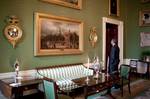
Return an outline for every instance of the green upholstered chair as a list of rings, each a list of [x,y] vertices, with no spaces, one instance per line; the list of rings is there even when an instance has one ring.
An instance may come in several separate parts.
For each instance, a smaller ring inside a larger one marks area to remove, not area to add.
[[[45,95],[45,99],[72,99],[72,98],[68,96],[63,94],[59,94],[57,93],[58,89],[58,87],[55,82],[51,79],[47,78],[43,78],[44,91]],[[106,91],[108,90],[103,90],[105,91],[102,91],[98,93],[88,96],[87,99],[104,99],[105,96],[100,96],[103,95],[108,92]]]
[[[129,65],[131,66],[131,70],[132,76],[134,73],[137,78],[137,61],[139,60],[135,60],[131,59]]]
[[[45,99],[72,99],[72,98],[66,95],[60,94],[57,93],[58,89],[58,88],[55,82],[52,80],[48,78],[43,78],[44,91],[45,95]]]
[[[127,83],[128,85],[128,89],[130,94],[131,93],[130,88],[130,78],[131,66],[129,65],[121,64],[120,66],[120,70],[121,84],[122,95],[123,97],[123,87],[124,83]]]

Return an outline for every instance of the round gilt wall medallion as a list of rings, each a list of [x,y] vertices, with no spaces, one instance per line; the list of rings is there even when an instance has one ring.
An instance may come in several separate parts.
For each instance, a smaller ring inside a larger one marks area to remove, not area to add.
[[[15,19],[14,17],[10,17],[8,25],[6,25],[6,27],[4,29],[4,34],[5,36],[8,40],[13,46],[14,49],[16,45],[19,40],[21,39],[22,35],[22,31],[18,25],[18,21],[15,16]]]

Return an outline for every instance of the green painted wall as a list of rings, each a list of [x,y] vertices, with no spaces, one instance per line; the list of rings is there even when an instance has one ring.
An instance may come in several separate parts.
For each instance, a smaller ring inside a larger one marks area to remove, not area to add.
[[[138,16],[138,11],[136,7],[137,6],[141,8],[146,7],[148,7],[148,5],[142,5],[136,0],[120,0],[121,5],[120,6],[120,17],[112,17],[108,15],[109,11],[108,12],[109,6],[109,0],[83,0],[83,6],[82,10],[78,10],[61,6],[47,3],[40,2],[39,0],[2,0],[0,4],[0,53],[1,51],[0,60],[0,73],[14,71],[12,67],[12,65],[17,57],[18,59],[19,57],[21,68],[21,70],[25,70],[32,69],[39,66],[44,66],[60,64],[76,63],[81,62],[86,62],[87,58],[87,55],[91,55],[89,56],[92,57],[96,54],[101,58],[102,52],[102,17],[108,17],[113,18],[124,21],[124,30],[125,42],[124,40],[125,46],[125,51],[124,53],[126,58],[130,58],[138,57],[140,52],[143,50],[138,46],[139,40],[139,32],[142,31],[149,31],[149,28],[147,27],[142,28],[137,26]],[[34,20],[34,12],[38,12],[56,15],[58,16],[69,17],[71,18],[80,20],[84,22],[84,53],[80,55],[71,55],[55,56],[51,56],[35,57],[34,54]],[[19,17],[22,29],[23,29],[23,37],[22,39],[15,49],[10,45],[6,39],[3,34],[3,30],[6,24],[5,21],[6,17],[10,15],[16,15]],[[96,48],[92,48],[89,43],[88,38],[90,31],[91,26],[96,26],[99,39]],[[145,51],[148,48],[144,48]]]
[[[125,54],[126,52],[125,57],[128,58],[139,58],[141,57],[141,53],[144,51],[150,51],[150,47],[140,47],[140,32],[150,32],[150,27],[140,27],[139,24],[139,12],[140,10],[144,10],[149,9],[150,11],[150,3],[145,4],[141,3],[140,4],[140,0],[127,0],[127,4],[126,11],[127,14],[125,24]]]

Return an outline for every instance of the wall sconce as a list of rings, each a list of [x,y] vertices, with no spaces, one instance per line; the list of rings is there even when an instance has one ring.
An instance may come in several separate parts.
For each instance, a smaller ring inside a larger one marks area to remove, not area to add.
[[[89,40],[93,48],[95,47],[98,39],[98,37],[96,33],[96,27],[92,27],[90,31]]]
[[[20,27],[19,26],[19,19],[15,16],[9,16],[7,20],[7,24],[4,29],[4,34],[7,39],[13,46],[14,49],[15,47],[17,42],[21,39],[22,35],[22,31]]]

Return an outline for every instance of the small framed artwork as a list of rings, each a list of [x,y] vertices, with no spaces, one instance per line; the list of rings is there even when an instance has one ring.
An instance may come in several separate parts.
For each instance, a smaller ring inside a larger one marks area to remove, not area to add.
[[[119,6],[119,2],[121,1],[117,0],[109,0],[109,15],[114,16],[119,16],[119,9],[120,11]]]
[[[83,22],[70,18],[63,17],[51,15],[49,14],[39,13],[35,13],[34,35],[35,39],[34,44],[35,42],[34,49],[34,54],[35,56],[52,55],[57,55],[74,54],[81,54],[83,51]]]
[[[150,32],[141,32],[140,35],[141,41],[140,42],[140,46],[143,47],[150,46]]]
[[[150,0],[141,0],[141,3],[150,3]]]
[[[78,9],[82,9],[82,0],[40,0],[44,2],[45,2],[59,5],[68,7]]]
[[[139,25],[142,26],[150,26],[150,10],[142,10],[141,12],[140,10],[139,17]]]

